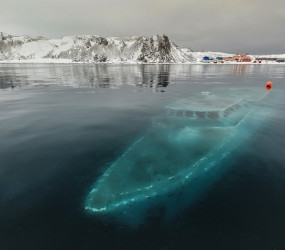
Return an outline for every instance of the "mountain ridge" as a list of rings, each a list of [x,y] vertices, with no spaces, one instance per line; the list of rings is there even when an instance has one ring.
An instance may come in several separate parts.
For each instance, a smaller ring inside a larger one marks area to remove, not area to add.
[[[156,35],[149,37],[142,36],[120,37],[111,37],[105,38],[100,36],[94,35],[65,36],[59,39],[49,39],[41,37],[19,36],[13,36],[0,31],[0,61],[9,61],[14,60],[23,61],[28,60],[51,59],[58,60],[62,59],[72,62],[89,62],[124,63],[181,63],[194,62],[195,58],[190,54],[183,51],[165,35]]]

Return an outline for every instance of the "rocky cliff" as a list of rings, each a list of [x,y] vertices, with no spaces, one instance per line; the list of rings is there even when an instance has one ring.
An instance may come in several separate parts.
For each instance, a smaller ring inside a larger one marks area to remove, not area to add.
[[[0,32],[0,61],[30,60],[39,62],[42,60],[49,59],[56,62],[62,59],[72,62],[97,62],[120,63],[184,63],[191,62],[195,60],[189,53],[186,53],[173,43],[169,41],[169,38],[165,35],[157,35],[150,37],[137,36],[131,37],[112,37],[106,38],[92,35],[76,36],[66,36],[60,39],[46,39],[42,37],[33,38],[26,36],[13,36]]]

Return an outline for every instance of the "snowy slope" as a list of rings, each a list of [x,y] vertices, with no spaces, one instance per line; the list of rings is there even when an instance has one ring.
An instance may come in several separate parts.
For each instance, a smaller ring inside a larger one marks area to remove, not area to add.
[[[48,39],[41,37],[34,38],[27,36],[13,36],[0,31],[0,62],[82,62],[95,62],[118,63],[205,63],[202,58],[206,56],[214,58],[219,57],[230,57],[234,55],[220,52],[194,52],[187,48],[180,48],[174,43],[169,41],[169,38],[165,35],[157,35],[150,37],[139,36],[125,37],[112,37],[106,38],[94,35],[70,36],[66,36],[59,39]],[[277,58],[285,58],[285,53],[278,55],[249,55],[253,61],[256,57]],[[274,61],[266,61],[266,63],[277,63]],[[237,63],[235,62],[226,62],[229,63]]]
[[[168,37],[164,35],[156,35],[148,38],[140,36],[132,37],[115,37],[105,38],[98,36],[89,35],[79,36],[67,36],[60,39],[45,39],[41,37],[37,38],[31,38],[27,36],[12,36],[4,33],[0,33],[0,61],[22,60],[43,61],[50,61],[51,59],[55,61],[60,61],[64,60],[68,62],[113,62],[118,63],[122,62],[135,63],[180,63],[193,62],[194,58],[189,54],[185,53],[174,44],[170,42]]]

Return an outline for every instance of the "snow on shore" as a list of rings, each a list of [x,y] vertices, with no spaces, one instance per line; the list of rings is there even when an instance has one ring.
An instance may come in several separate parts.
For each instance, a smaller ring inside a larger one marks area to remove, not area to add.
[[[127,37],[112,37],[106,38],[92,35],[74,36],[66,36],[59,39],[48,39],[41,37],[34,38],[27,36],[13,36],[0,31],[0,63],[117,63],[133,64],[136,63],[181,63],[190,64],[213,63],[213,62],[204,62],[203,57],[207,56],[212,58],[223,57],[230,57],[234,55],[220,52],[194,52],[187,48],[180,49],[175,43],[171,42],[166,35],[157,35],[150,37],[137,36]],[[223,62],[226,64],[251,64],[256,57],[277,58],[285,58],[285,53],[278,55],[249,55],[252,60],[252,62]],[[279,64],[274,61],[262,61],[262,63],[275,64]]]

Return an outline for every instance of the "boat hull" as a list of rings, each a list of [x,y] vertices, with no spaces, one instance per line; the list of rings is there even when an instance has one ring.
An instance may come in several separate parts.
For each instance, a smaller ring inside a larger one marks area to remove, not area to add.
[[[181,191],[187,193],[188,201],[190,196],[198,192],[193,191],[194,183],[206,187],[209,180],[213,181],[219,175],[218,164],[236,148],[246,141],[262,123],[267,115],[264,111],[262,115],[257,111],[265,105],[261,102],[264,98],[257,100],[247,99],[238,97],[229,102],[228,99],[221,108],[210,109],[202,108],[199,102],[200,109],[194,106],[189,111],[189,104],[180,107],[181,101],[167,108],[166,114],[154,119],[153,124],[149,131],[126,150],[122,156],[114,162],[106,172],[97,181],[87,197],[85,207],[87,211],[98,214],[118,215],[128,218],[132,216],[138,218],[134,213],[145,213],[148,208],[160,202],[173,202]],[[205,97],[211,100],[213,96]],[[185,115],[191,111],[191,116]]]

